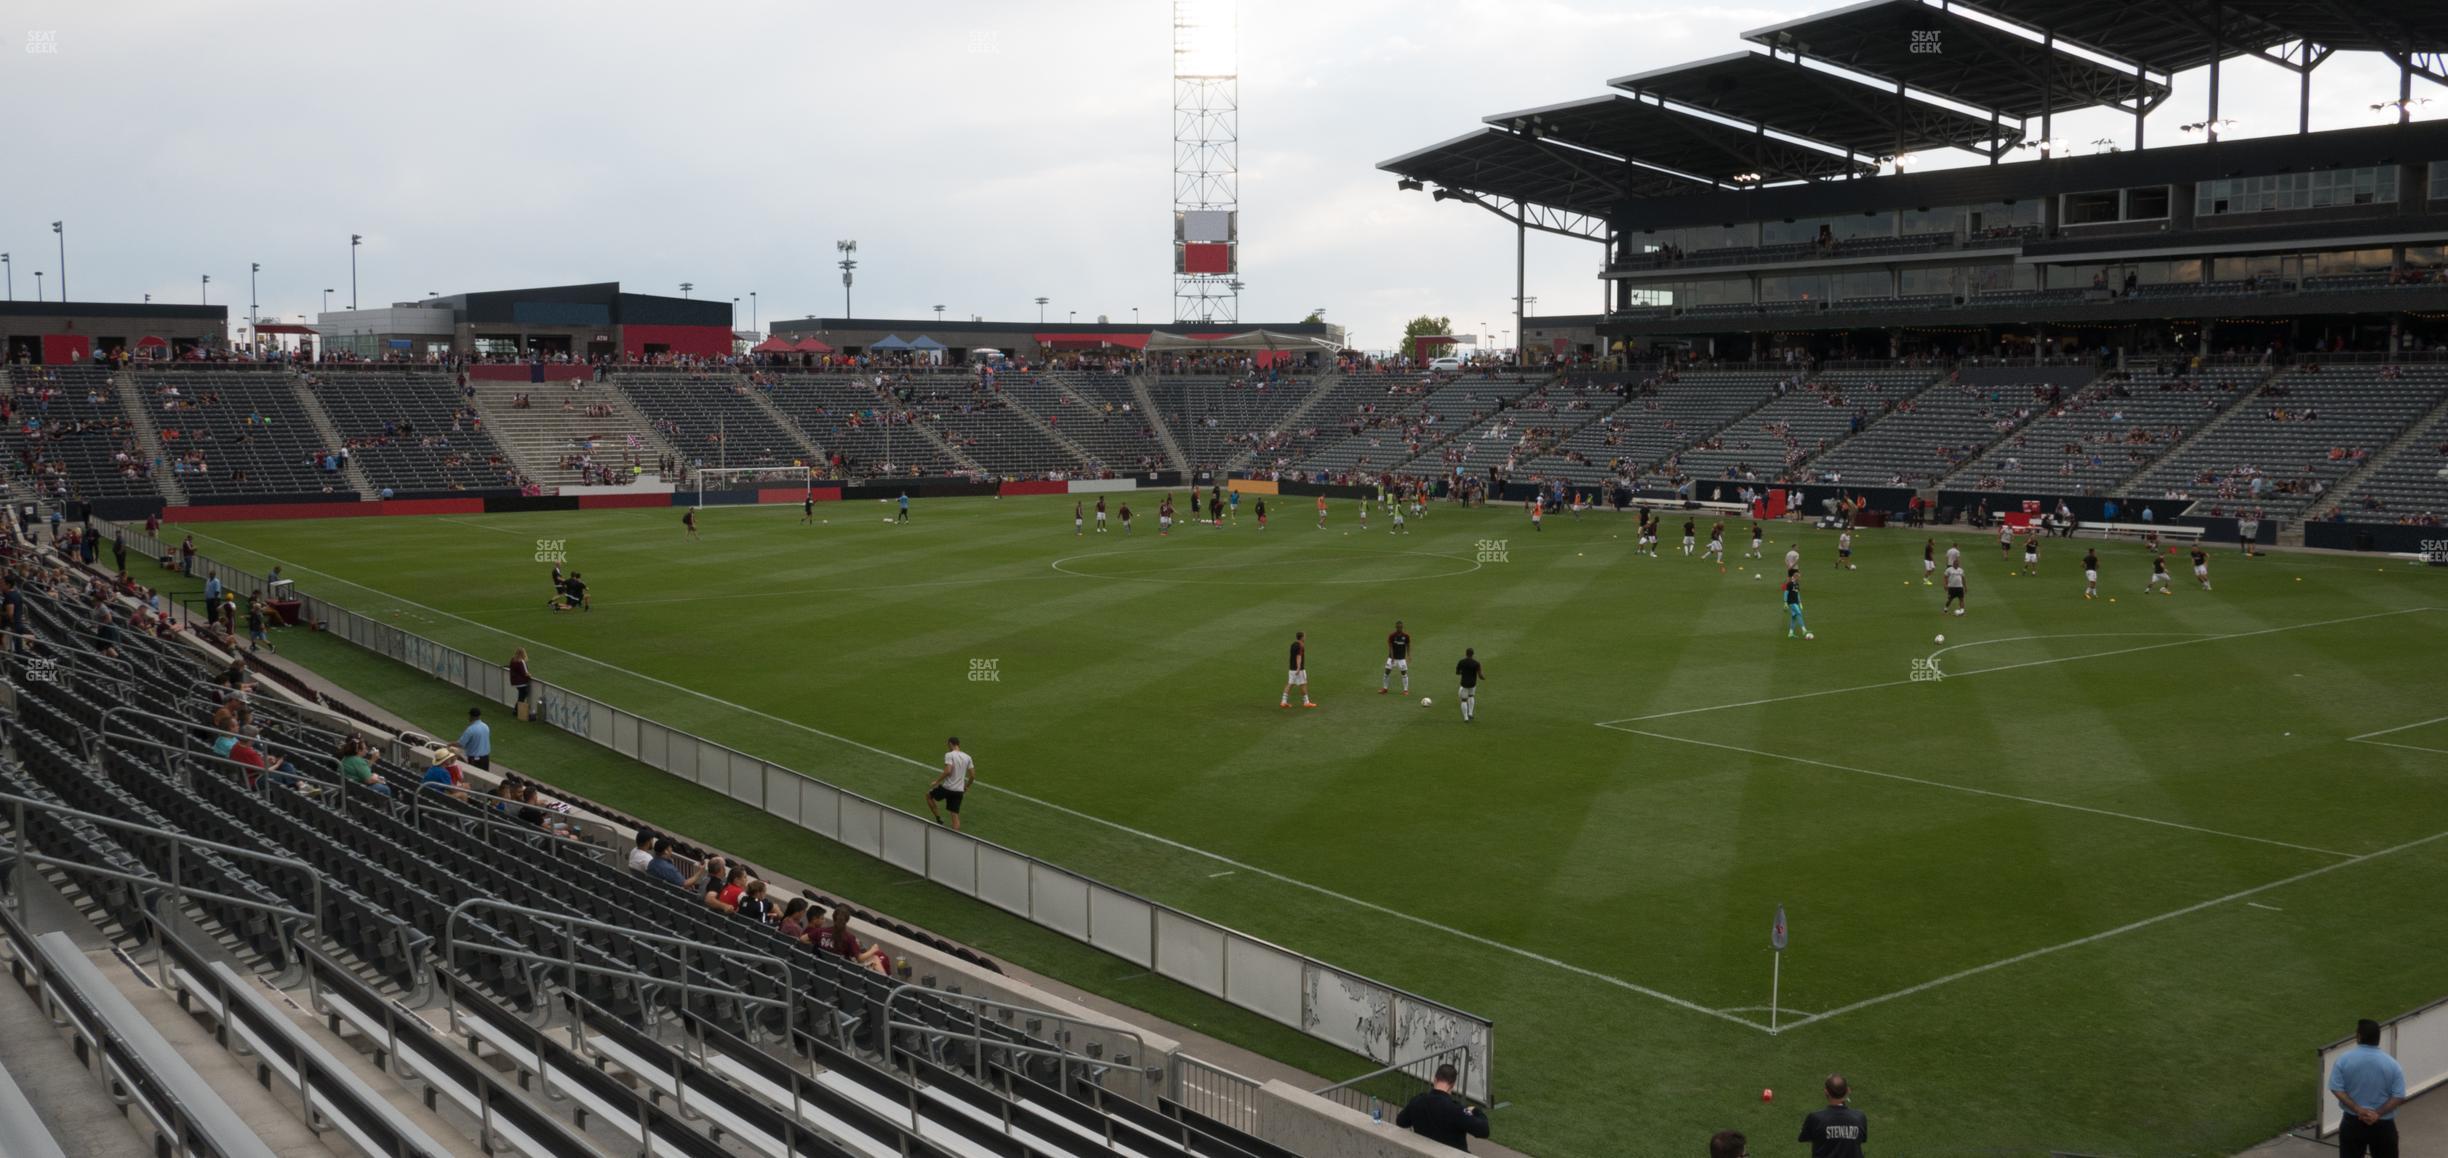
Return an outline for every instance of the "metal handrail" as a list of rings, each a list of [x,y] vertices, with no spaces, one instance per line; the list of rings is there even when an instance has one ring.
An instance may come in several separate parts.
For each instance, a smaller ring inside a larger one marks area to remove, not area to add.
[[[515,835],[533,837],[554,837],[550,831],[500,816],[491,807],[474,807],[478,799],[495,800],[499,797],[476,797],[466,801],[472,807],[465,809],[452,809],[430,802],[427,791],[444,791],[441,787],[420,782],[417,787],[424,790],[405,793],[410,805],[410,825],[423,831],[422,818],[429,813],[447,820],[471,820],[477,822],[488,832],[498,829],[508,829]],[[549,849],[574,843],[596,854],[608,863],[614,863],[617,850],[612,845],[574,835],[582,824],[603,828],[609,833],[609,826],[572,814],[553,814],[568,820],[573,836],[552,839]]]
[[[801,991],[787,962],[776,956],[703,943],[676,936],[633,928],[478,896],[455,904],[446,918],[443,939],[443,964],[454,962],[457,949],[464,948],[546,968],[557,966],[569,971],[571,991],[575,992],[577,975],[584,973],[640,980],[636,972],[577,961],[577,936],[564,934],[565,955],[554,957],[513,948],[459,940],[458,923],[474,908],[516,914],[533,919],[617,934],[650,944],[672,946],[739,960],[779,965],[785,998],[770,998],[726,988],[701,985],[686,978],[687,957],[682,955],[683,976],[675,982],[659,979],[642,983],[653,988],[676,987],[685,994],[728,998],[748,1005],[782,1008],[786,1043],[796,1040]],[[550,1002],[538,1002],[543,1018],[550,1019]],[[749,1038],[756,1037],[751,1019],[742,1018]]]
[[[213,761],[237,770],[245,776],[271,776],[270,769],[244,764],[221,754],[193,748],[194,731],[201,731],[243,739],[242,733],[122,705],[105,709],[96,741],[99,747],[114,743],[134,744],[195,759]],[[113,716],[135,716],[154,719],[179,725],[182,741],[176,745],[149,736],[111,730]],[[309,771],[293,768],[288,775],[346,788],[346,781],[335,773],[327,774],[319,770]],[[347,803],[343,792],[342,810],[346,811]],[[98,758],[98,753],[88,751],[89,758]]]
[[[301,860],[217,842],[166,829],[113,818],[15,794],[0,792],[0,802],[9,808],[17,846],[14,860],[71,868],[98,877],[169,890],[172,895],[232,905],[292,919],[298,926],[287,929],[284,942],[294,954],[299,929],[321,929],[324,895],[322,878],[311,865]],[[128,873],[34,850],[25,818],[29,809],[101,826],[170,840],[169,878]],[[190,845],[205,850],[301,870],[310,884],[313,912],[303,912],[292,907],[196,888],[182,882],[180,849]],[[22,917],[25,902],[23,889],[11,889],[7,907]]]
[[[1100,1072],[1108,1068],[1128,1068],[1144,1080],[1160,1080],[1167,1074],[1165,1065],[1147,1063],[1148,1047],[1144,1037],[1135,1031],[1102,1021],[1089,1021],[1030,1006],[1018,1005],[905,982],[896,986],[885,998],[882,1012],[885,1031],[906,1030],[971,1042],[979,1081],[984,1082],[985,1050],[991,1048],[1056,1059],[1063,1069],[1067,1089],[1070,1064],[1076,1059],[1087,1069]],[[990,1007],[1056,1023],[1057,1029],[1054,1048],[985,1038],[985,1009]],[[895,1020],[895,1006],[904,995],[919,994],[940,1001],[969,1003],[973,1026],[967,1031],[915,1021]],[[1109,1061],[1089,1053],[1063,1048],[1072,1025],[1128,1038],[1138,1045],[1137,1055],[1118,1055]]]
[[[1443,1059],[1451,1059],[1458,1072],[1466,1075],[1470,1060],[1468,1046],[1452,1045],[1408,1060],[1390,1064],[1364,1074],[1311,1091],[1315,1095],[1332,1100],[1356,1110],[1367,1110],[1359,1100],[1364,1096],[1358,1088],[1361,1083],[1396,1074],[1416,1078],[1413,1068]],[[1465,1087],[1464,1078],[1458,1077],[1455,1084],[1457,1089]],[[1372,1101],[1379,1100],[1373,1095],[1364,1095]]]

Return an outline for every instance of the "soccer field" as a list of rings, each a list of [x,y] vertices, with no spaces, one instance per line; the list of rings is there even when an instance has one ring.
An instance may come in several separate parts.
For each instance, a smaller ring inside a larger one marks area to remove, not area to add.
[[[1970,615],[1945,617],[1921,576],[1919,532],[1862,532],[1852,572],[1835,569],[1835,536],[1775,523],[1766,561],[1744,560],[1748,523],[1729,525],[1727,568],[1680,556],[1675,516],[1660,559],[1636,556],[1631,518],[1554,516],[1535,534],[1517,509],[1435,510],[1398,537],[1342,499],[1321,533],[1308,499],[1282,498],[1261,534],[1246,496],[1237,526],[1156,534],[1153,497],[1136,495],[1136,531],[1073,537],[1070,498],[919,501],[907,526],[878,503],[820,503],[814,527],[792,506],[708,508],[689,543],[675,510],[197,525],[199,549],[242,567],[280,562],[303,589],[484,656],[528,645],[540,676],[914,810],[950,733],[977,757],[971,831],[1496,1020],[1496,1140],[1540,1154],[1697,1153],[1712,1129],[1744,1128],[1766,1154],[1788,1139],[1825,1071],[1848,1072],[1882,1153],[2223,1153],[2260,1141],[2313,1113],[2316,1045],[2448,991],[2448,710],[2443,573],[2372,558],[2212,553],[2213,592],[2197,589],[2180,555],[2173,596],[2144,595],[2145,548],[2102,544],[2102,599],[2081,599],[2080,542],[2050,540],[2036,579],[1980,531],[1938,536],[1967,557]],[[593,591],[592,613],[548,613],[540,540],[560,540]],[[1784,550],[1800,545],[1812,642],[1788,638],[1777,584]],[[1386,634],[1400,618],[1415,639],[1411,697],[1378,694]],[[1307,632],[1316,711],[1277,707],[1293,632]],[[1486,663],[1476,723],[1459,720],[1452,671],[1466,646]],[[1769,1035],[1770,917],[1788,912],[1779,1035]],[[677,824],[720,840],[722,801]]]

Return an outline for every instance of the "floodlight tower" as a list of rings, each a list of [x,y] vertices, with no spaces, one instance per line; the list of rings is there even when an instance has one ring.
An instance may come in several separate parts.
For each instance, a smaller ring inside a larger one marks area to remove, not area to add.
[[[1174,0],[1173,84],[1174,168],[1174,292],[1176,321],[1189,323],[1238,322],[1238,121],[1237,0]]]

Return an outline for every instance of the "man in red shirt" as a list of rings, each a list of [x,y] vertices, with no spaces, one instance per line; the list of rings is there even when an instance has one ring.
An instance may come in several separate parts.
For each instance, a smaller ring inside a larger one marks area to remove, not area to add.
[[[243,774],[248,789],[254,788],[261,772],[266,766],[265,760],[255,744],[260,734],[259,729],[251,726],[244,729],[230,751],[227,758],[248,768]]]

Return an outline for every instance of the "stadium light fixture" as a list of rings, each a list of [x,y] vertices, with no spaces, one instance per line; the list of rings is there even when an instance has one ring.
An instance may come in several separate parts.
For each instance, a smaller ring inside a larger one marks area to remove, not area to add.
[[[66,277],[66,266],[64,244],[64,221],[56,220],[49,225],[58,239],[62,296],[61,301],[68,301],[68,289]]]
[[[0,277],[5,277],[7,300],[13,301],[13,268],[10,255],[6,253],[0,253]]]
[[[200,304],[208,304],[210,278],[210,274],[202,274],[200,282]]]
[[[1237,0],[1178,0],[1175,7],[1174,63],[1173,76],[1181,78],[1221,78],[1238,76],[1237,33]]]
[[[37,297],[38,302],[45,300],[42,279],[45,271],[37,270],[33,272],[36,279]]]
[[[1414,178],[1404,177],[1397,180],[1398,191],[1418,191],[1424,189],[1424,183]]]
[[[694,287],[694,282],[683,282],[679,284],[685,300],[688,298]]]
[[[936,304],[932,308],[937,318],[939,325],[942,321],[946,306],[942,304]]]
[[[851,289],[853,282],[853,272],[859,263],[852,257],[858,250],[858,241],[850,239],[836,241],[836,247],[840,257],[837,263],[842,272],[842,281],[845,297],[844,318],[852,316],[851,301]]]
[[[1751,171],[1733,174],[1730,179],[1737,184],[1750,185],[1759,183],[1765,178],[1761,172]]]
[[[357,251],[363,240],[362,235],[352,233],[350,240],[351,251],[350,258],[351,284],[351,311],[359,309],[358,300]]]
[[[1034,299],[1035,304],[1039,305],[1040,315],[1040,325],[1044,324],[1045,318],[1045,308],[1051,299],[1042,295]]]

